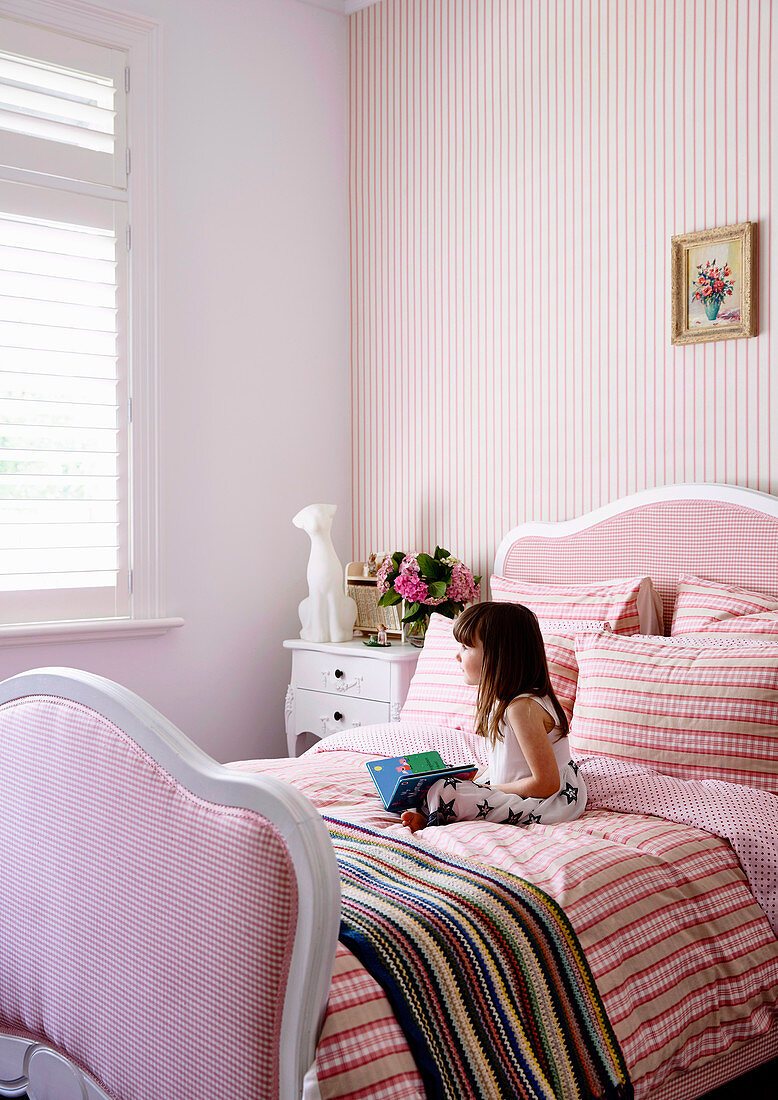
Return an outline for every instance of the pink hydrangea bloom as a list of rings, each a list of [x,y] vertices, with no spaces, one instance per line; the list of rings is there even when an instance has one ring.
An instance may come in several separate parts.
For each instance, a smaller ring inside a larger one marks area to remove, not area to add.
[[[395,591],[405,599],[411,602],[429,602],[429,591],[427,585],[421,578],[417,572],[401,571],[394,584]]]
[[[447,590],[446,598],[454,602],[468,603],[477,597],[480,587],[475,582],[471,571],[458,560],[452,567],[452,577]]]
[[[400,565],[399,571],[401,574],[409,572],[415,572],[418,576],[420,572],[416,552],[405,556]]]
[[[388,587],[388,574],[392,571],[393,563],[391,558],[388,554],[384,558],[376,573],[377,583],[377,589],[380,595],[387,591]]]
[[[396,591],[407,600],[420,602],[428,606],[436,606],[444,602],[447,597],[434,598],[430,596],[427,582],[423,580],[418,563],[418,552],[406,555],[400,567],[400,575],[394,585]],[[413,592],[418,594],[408,596],[407,592]],[[415,578],[409,581],[405,578]]]

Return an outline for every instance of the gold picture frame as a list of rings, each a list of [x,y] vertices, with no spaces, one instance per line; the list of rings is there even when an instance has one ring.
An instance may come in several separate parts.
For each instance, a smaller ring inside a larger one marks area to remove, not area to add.
[[[753,272],[754,222],[743,222],[738,224],[671,237],[672,292],[671,297],[671,343],[680,345],[750,337],[757,335],[753,290]]]

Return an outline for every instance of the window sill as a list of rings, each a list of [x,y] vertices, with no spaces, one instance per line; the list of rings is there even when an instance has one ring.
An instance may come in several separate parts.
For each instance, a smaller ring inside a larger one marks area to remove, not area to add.
[[[0,625],[0,647],[49,644],[68,642],[78,642],[119,638],[149,637],[161,635],[184,624],[184,618],[157,618],[141,620],[120,619],[114,620],[91,620],[23,625]]]

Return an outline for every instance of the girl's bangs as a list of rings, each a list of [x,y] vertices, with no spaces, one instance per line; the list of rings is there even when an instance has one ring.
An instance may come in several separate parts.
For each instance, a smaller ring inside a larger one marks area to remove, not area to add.
[[[484,615],[479,609],[485,605],[477,605],[464,609],[454,621],[453,630],[453,636],[457,642],[468,647],[474,646],[479,641],[479,624]]]

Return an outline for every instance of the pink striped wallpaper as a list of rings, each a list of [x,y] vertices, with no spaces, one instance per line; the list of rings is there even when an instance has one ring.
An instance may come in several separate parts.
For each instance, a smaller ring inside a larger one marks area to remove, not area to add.
[[[433,548],[436,540],[485,572],[504,530],[525,519],[565,519],[644,487],[684,480],[718,480],[778,492],[778,351],[770,279],[777,246],[771,216],[778,208],[778,5],[768,0],[385,0],[350,17],[351,366],[354,551]],[[757,222],[758,338],[685,347],[670,346],[670,235],[747,220]]]

